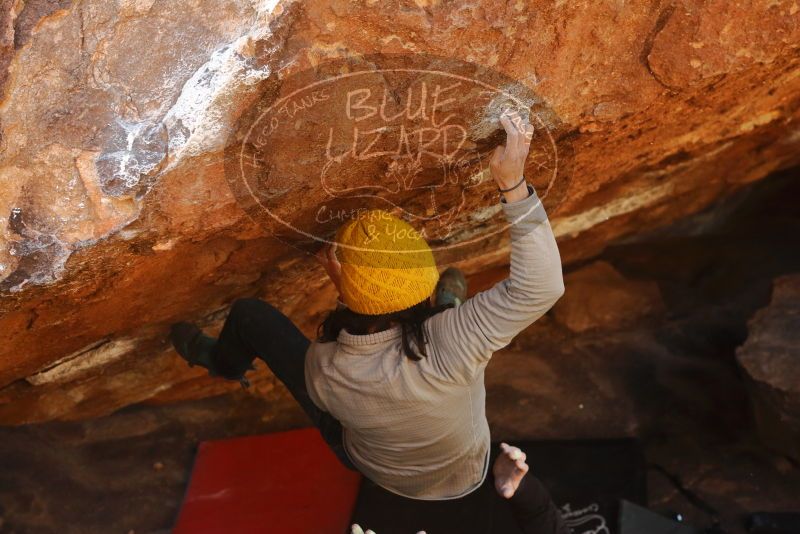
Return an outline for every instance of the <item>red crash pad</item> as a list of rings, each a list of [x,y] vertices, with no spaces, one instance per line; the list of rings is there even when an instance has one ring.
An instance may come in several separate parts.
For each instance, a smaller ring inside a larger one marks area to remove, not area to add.
[[[361,477],[358,473],[344,468],[315,428],[266,435],[205,442],[200,444],[187,490],[173,534],[342,534],[348,531]]]

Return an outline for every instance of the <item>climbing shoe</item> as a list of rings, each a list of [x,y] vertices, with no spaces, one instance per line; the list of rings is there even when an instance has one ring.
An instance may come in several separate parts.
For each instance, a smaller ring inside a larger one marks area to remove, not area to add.
[[[228,376],[217,369],[212,358],[212,352],[217,339],[206,335],[196,325],[186,322],[180,322],[172,325],[170,332],[170,340],[176,351],[192,368],[196,365],[206,368],[211,376],[219,376],[231,380],[238,380],[244,389],[250,386],[249,380],[242,374],[235,376]],[[250,369],[254,369],[251,364]]]
[[[462,271],[454,267],[449,267],[441,274],[435,289],[434,296],[436,306],[451,304],[458,306],[466,300],[467,288],[467,283]]]

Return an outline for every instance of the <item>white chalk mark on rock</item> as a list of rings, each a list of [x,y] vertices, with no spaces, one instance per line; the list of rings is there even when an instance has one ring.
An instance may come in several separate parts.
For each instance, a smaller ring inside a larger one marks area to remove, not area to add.
[[[93,343],[86,347],[59,360],[43,370],[24,379],[29,383],[36,386],[52,383],[65,383],[86,372],[96,368],[104,366],[121,358],[136,349],[139,340],[131,338],[122,338],[114,340],[104,339]]]

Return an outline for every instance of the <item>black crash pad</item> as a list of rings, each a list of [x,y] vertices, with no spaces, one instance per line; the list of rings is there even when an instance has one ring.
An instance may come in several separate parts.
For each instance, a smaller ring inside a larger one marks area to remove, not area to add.
[[[623,499],[646,506],[646,468],[641,448],[637,441],[632,439],[616,440],[509,442],[525,451],[533,475],[537,476],[548,489],[573,533],[578,534],[618,531],[619,501]],[[414,534],[423,529],[428,534],[520,534],[511,514],[508,502],[500,497],[488,483],[460,500],[426,501],[405,498],[390,492],[364,478],[359,492],[352,521],[381,534]]]
[[[625,500],[621,502],[620,515],[620,525],[619,534],[701,534],[701,531],[689,525],[671,520],[645,508]]]

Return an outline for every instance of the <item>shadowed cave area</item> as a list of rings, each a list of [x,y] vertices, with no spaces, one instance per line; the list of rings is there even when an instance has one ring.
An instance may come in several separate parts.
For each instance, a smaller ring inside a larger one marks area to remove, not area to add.
[[[724,532],[743,533],[745,513],[797,509],[800,484],[797,363],[768,359],[787,351],[797,357],[800,213],[795,200],[800,197],[800,169],[794,168],[742,188],[703,211],[663,228],[611,244],[600,256],[565,268],[566,294],[556,306],[505,349],[495,354],[487,370],[487,412],[494,439],[551,439],[639,437],[647,460],[680,480],[684,487],[718,510]],[[149,534],[170,532],[185,489],[198,441],[305,427],[310,423],[281,385],[264,397],[239,391],[205,399],[158,406],[134,405],[108,416],[76,422],[55,422],[0,429],[0,531],[13,534],[111,532]],[[698,527],[710,524],[711,518],[676,489],[661,472],[647,471],[648,504],[655,510],[677,513]],[[489,286],[504,275],[504,266],[470,276],[471,293]]]

